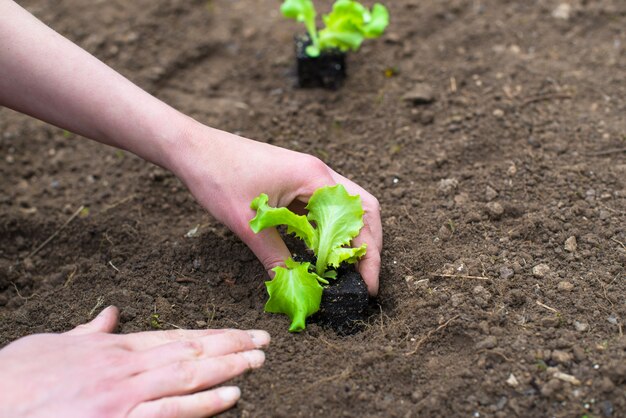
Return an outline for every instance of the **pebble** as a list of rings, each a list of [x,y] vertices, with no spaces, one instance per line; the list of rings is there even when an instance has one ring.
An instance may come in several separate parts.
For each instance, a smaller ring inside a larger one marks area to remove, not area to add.
[[[470,199],[468,194],[466,193],[460,193],[456,195],[455,194],[454,201],[456,206],[460,207],[464,206],[468,203]]]
[[[533,267],[532,272],[534,277],[539,278],[545,278],[550,272],[550,267],[547,265],[542,263]]]
[[[493,112],[493,116],[499,119],[502,119],[500,118],[504,117],[504,111],[501,109],[495,109]]]
[[[464,294],[460,293],[456,293],[458,294],[453,294],[450,299],[453,306],[453,307],[457,307],[463,304],[464,300]]]
[[[559,350],[554,350],[551,354],[551,359],[561,364],[567,364],[573,360],[573,355],[570,353],[565,351]]]
[[[405,276],[405,282],[406,282],[408,287],[415,290],[420,289],[427,290],[430,284],[430,283],[429,279],[418,279],[414,276],[413,275],[409,275]]]
[[[495,219],[499,218],[503,215],[504,211],[503,207],[500,203],[496,202],[488,202],[486,206],[487,211],[490,216],[491,217]]]
[[[557,392],[561,390],[562,386],[562,382],[558,379],[554,378],[550,380],[541,388],[541,393],[543,396],[550,397]]]
[[[510,278],[513,277],[515,273],[513,269],[510,268],[505,266],[500,269],[500,278],[505,279],[505,280]]]
[[[553,18],[561,20],[569,20],[570,18],[572,9],[570,4],[566,3],[560,3],[551,13]]]
[[[23,266],[26,271],[32,271],[36,268],[35,267],[33,260],[31,258],[27,258],[23,260]]]
[[[573,290],[574,286],[575,285],[568,281],[560,281],[557,286],[558,290],[562,291],[566,291],[568,292]]]
[[[565,241],[564,245],[564,249],[569,252],[575,252],[577,249],[577,241],[575,236],[571,236]]]
[[[551,317],[546,317],[541,320],[541,324],[542,326],[547,328],[554,327],[558,327],[560,323],[560,321],[559,317],[555,316]]]
[[[480,350],[483,349],[491,349],[496,347],[498,343],[497,338],[494,336],[488,336],[483,340],[479,342],[476,344],[476,348]]]
[[[466,216],[466,222],[471,223],[480,222],[481,220],[481,216],[478,212],[474,211],[470,211]]]
[[[517,387],[519,384],[519,382],[515,376],[511,373],[506,381],[507,384],[512,387]]]
[[[425,83],[418,83],[413,86],[413,88],[405,94],[402,98],[404,100],[410,102],[415,105],[427,104],[431,103],[435,100],[433,88],[429,84]]]
[[[584,361],[586,359],[586,355],[585,351],[581,346],[577,345],[576,345],[572,348],[573,356],[574,354],[574,359],[578,362]]]
[[[491,293],[484,288],[485,287],[479,285],[479,286],[474,287],[473,292],[475,299],[476,304],[477,304],[482,307],[486,307],[488,304],[491,298]]]
[[[574,328],[576,328],[576,331],[581,332],[585,332],[589,331],[589,324],[585,322],[575,321],[574,322]]]
[[[446,178],[448,179],[443,179],[439,181],[438,187],[438,191],[444,194],[449,194],[455,190],[457,189],[459,184],[457,179],[453,178]]]
[[[490,186],[488,186],[486,187],[485,196],[487,201],[491,201],[495,199],[498,195],[498,193],[495,189]]]

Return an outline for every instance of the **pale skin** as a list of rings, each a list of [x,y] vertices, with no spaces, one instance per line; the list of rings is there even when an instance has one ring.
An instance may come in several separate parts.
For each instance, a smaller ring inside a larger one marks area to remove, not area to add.
[[[181,179],[201,205],[242,239],[254,253],[268,272],[289,257],[290,253],[276,230],[267,230],[255,235],[247,223],[255,215],[249,207],[252,198],[266,192],[272,206],[286,206],[300,212],[316,188],[342,183],[351,194],[360,194],[365,212],[363,229],[353,245],[368,244],[367,255],[357,264],[371,295],[377,295],[382,233],[378,201],[364,189],[334,171],[317,158],[234,135],[205,126],[150,95],[100,61],[49,28],[11,0],[0,0],[0,104],[105,144],[124,149],[171,171]],[[65,334],[33,335],[16,341],[0,351],[0,416],[34,416],[190,417],[211,415],[231,407],[239,397],[238,389],[208,389],[263,363],[262,353],[256,349],[269,343],[269,335],[261,331],[237,331],[233,330],[158,332],[124,335],[110,334],[117,319],[116,308],[109,308],[93,321]]]

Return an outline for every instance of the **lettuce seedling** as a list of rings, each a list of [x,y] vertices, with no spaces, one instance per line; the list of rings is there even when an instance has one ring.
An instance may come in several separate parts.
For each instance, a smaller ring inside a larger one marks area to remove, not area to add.
[[[294,19],[305,24],[311,43],[306,49],[306,53],[311,57],[317,57],[324,51],[330,49],[338,49],[343,52],[350,50],[357,51],[364,40],[381,36],[389,23],[389,12],[385,6],[378,3],[373,6],[371,11],[357,1],[351,0],[337,0],[334,4],[330,14],[323,16],[323,20],[326,27],[318,32],[315,20],[317,14],[312,0],[284,0],[280,10],[285,17]]]
[[[350,243],[358,234],[363,225],[363,209],[359,195],[350,196],[342,185],[322,187],[314,192],[306,207],[308,215],[298,215],[285,208],[275,208],[268,205],[268,197],[265,193],[260,195],[251,202],[251,208],[257,212],[255,217],[250,221],[250,227],[256,234],[265,228],[286,225],[288,233],[292,233],[304,241],[308,248],[312,250],[316,257],[315,267],[305,262],[297,262],[291,259],[286,260],[286,267],[277,267],[273,269],[276,274],[273,280],[265,282],[270,297],[265,307],[266,312],[287,314],[292,321],[288,331],[297,332],[305,329],[305,319],[319,310],[323,289],[322,284],[329,284],[328,280],[336,278],[337,273],[335,269],[343,263],[354,263],[366,253],[366,244],[356,248],[349,247]]]

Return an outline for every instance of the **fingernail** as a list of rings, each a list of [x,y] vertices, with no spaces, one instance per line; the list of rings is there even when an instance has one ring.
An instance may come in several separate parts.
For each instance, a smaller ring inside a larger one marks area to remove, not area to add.
[[[266,331],[260,330],[249,330],[248,333],[256,347],[262,347],[268,345],[270,341],[270,335]]]
[[[241,391],[239,387],[233,386],[229,386],[225,387],[216,388],[217,394],[224,403],[229,404],[236,402],[241,396]]]
[[[263,351],[257,350],[250,350],[252,351],[248,351],[241,353],[248,362],[251,368],[257,368],[261,366],[264,362],[265,360],[265,355]]]

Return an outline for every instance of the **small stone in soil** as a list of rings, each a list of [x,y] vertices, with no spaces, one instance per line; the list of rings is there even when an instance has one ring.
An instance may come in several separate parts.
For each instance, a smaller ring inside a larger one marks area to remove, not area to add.
[[[557,288],[561,291],[566,291],[568,292],[573,290],[575,285],[568,281],[561,281],[560,283],[559,281]]]
[[[410,102],[415,105],[426,104],[432,103],[434,100],[434,94],[433,90],[431,86],[425,83],[418,83],[401,98],[405,101]]]
[[[500,203],[496,202],[488,202],[486,206],[487,211],[490,217],[494,219],[499,219],[504,213],[504,209],[502,205]]]
[[[438,191],[442,194],[447,195],[449,194],[458,188],[459,183],[457,179],[453,178],[446,178],[448,179],[443,179],[439,181],[438,187]]]
[[[550,267],[547,265],[542,263],[537,265],[533,267],[532,271],[533,275],[537,278],[546,278],[550,271]]]
[[[488,336],[483,340],[479,342],[475,345],[478,350],[485,349],[491,349],[496,347],[498,342],[497,343],[497,338],[494,336]]]
[[[510,278],[513,277],[515,273],[513,269],[510,268],[505,266],[500,269],[500,277],[505,280]]]
[[[559,350],[554,350],[551,354],[551,359],[561,364],[566,364],[572,361],[573,359],[573,355],[565,351]]]
[[[575,236],[571,236],[565,241],[564,245],[564,249],[569,252],[575,252],[577,249],[577,241]]]

